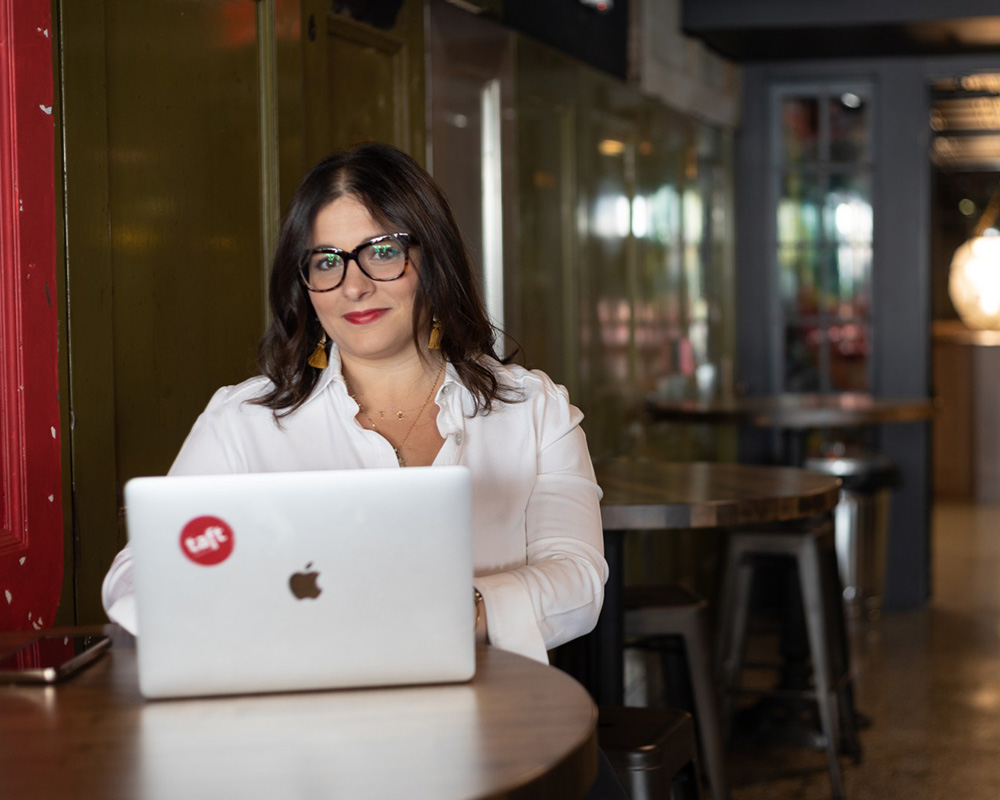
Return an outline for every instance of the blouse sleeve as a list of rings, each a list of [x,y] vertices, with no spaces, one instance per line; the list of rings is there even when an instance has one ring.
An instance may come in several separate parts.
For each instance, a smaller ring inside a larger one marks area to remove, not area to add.
[[[596,480],[585,437],[580,425],[584,415],[570,403],[565,389],[545,378],[543,395],[533,410],[538,442],[536,461],[537,472],[525,515],[526,565],[510,571],[476,578],[475,584],[484,597],[490,642],[546,661],[546,651],[589,632],[595,625],[602,606],[608,571],[603,554],[603,536],[599,503],[602,495]]]
[[[173,475],[224,473],[241,471],[236,453],[227,444],[227,439],[224,435],[225,417],[221,411],[223,403],[231,391],[231,386],[218,390],[196,422],[185,441],[168,474]],[[116,556],[102,584],[102,604],[109,619],[134,634],[138,635],[138,627],[133,586],[132,556],[130,548],[127,544]]]

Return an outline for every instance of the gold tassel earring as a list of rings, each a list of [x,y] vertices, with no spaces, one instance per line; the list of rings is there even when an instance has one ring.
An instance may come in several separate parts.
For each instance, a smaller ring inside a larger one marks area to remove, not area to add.
[[[324,332],[320,340],[317,344],[314,350],[308,359],[308,364],[313,367],[321,370],[327,368],[328,364],[328,359],[326,349],[327,338]]]
[[[443,335],[442,323],[435,317],[432,323],[432,328],[430,334],[428,346],[430,350],[440,350],[442,337]]]

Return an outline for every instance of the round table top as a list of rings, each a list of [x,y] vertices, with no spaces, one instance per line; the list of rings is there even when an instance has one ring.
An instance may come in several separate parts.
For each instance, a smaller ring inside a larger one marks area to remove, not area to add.
[[[0,795],[7,797],[156,800],[232,797],[248,798],[363,797],[452,798],[580,798],[596,775],[596,708],[584,688],[558,669],[494,648],[477,648],[477,676],[468,684],[275,694],[239,697],[145,701],[138,692],[135,641],[118,630],[112,650],[70,680],[54,687],[0,685]],[[29,637],[23,634],[0,634],[0,650]]]
[[[604,530],[679,529],[710,528],[795,520],[833,510],[839,499],[840,480],[835,477],[789,467],[697,462],[665,462],[617,459],[595,462],[597,479],[604,492],[601,508]]]
[[[935,414],[936,404],[931,398],[902,398],[876,397],[869,394],[848,392],[835,394],[779,394],[775,395],[725,398],[707,401],[699,400],[665,401],[653,399],[648,403],[648,411],[655,419],[694,422],[732,422],[759,427],[796,429],[844,427],[924,421],[929,419]]]

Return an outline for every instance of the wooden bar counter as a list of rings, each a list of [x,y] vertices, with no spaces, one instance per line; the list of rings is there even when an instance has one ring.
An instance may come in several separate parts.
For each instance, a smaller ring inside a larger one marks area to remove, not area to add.
[[[477,676],[468,684],[278,694],[222,698],[145,701],[139,693],[134,638],[109,625],[115,644],[103,657],[68,681],[52,686],[0,685],[0,799],[148,800],[346,798],[580,798],[596,776],[596,708],[583,688],[561,671],[488,646],[477,649]],[[0,634],[0,654],[34,637],[28,634]]]

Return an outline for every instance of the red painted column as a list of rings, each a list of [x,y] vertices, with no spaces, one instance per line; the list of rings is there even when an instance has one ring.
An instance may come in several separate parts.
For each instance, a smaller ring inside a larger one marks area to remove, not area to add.
[[[56,289],[55,173],[51,9],[49,0],[0,0],[0,631],[50,627],[58,604],[62,573],[62,530],[58,356],[58,300]]]

